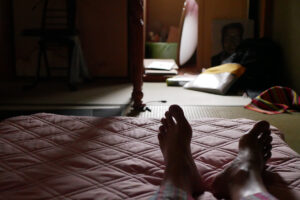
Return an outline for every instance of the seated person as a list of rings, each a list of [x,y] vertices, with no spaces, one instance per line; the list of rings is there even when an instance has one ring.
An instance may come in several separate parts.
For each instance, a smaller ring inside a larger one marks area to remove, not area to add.
[[[166,165],[163,182],[158,192],[152,199],[192,199],[202,194],[205,189],[201,179],[201,174],[199,174],[192,156],[190,147],[192,136],[192,130],[190,125],[185,117],[181,108],[176,105],[172,105],[161,120],[162,124],[159,129],[158,137],[161,149]],[[216,198],[229,198],[234,200],[261,199],[275,200],[276,198],[269,194],[264,184],[261,176],[265,163],[271,156],[271,142],[272,140],[269,123],[265,121],[260,121],[246,134],[242,136],[239,142],[239,152],[237,156],[230,166],[217,176],[213,184],[213,193]]]
[[[223,27],[222,30],[221,35],[222,33],[222,45],[223,51],[222,51],[218,54],[213,56],[211,59],[211,66],[217,66],[223,64],[223,61],[230,57],[236,50],[236,49],[243,39],[244,29],[241,23],[232,23]]]

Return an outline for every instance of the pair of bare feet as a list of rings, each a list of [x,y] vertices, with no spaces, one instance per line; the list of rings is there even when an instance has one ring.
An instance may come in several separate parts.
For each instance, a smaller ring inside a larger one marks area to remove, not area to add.
[[[242,136],[239,142],[239,153],[232,163],[221,173],[217,176],[213,184],[213,194],[218,198],[230,198],[234,200],[237,200],[249,195],[261,192],[267,193],[261,175],[266,162],[271,156],[271,144],[272,138],[270,135],[269,123],[265,121],[260,121],[246,134]],[[192,156],[190,147],[192,136],[192,129],[180,107],[176,105],[172,105],[161,120],[162,124],[159,129],[158,139],[159,139],[160,146],[166,165],[164,181],[169,181],[179,188],[194,196],[197,196],[204,192],[204,186],[202,182],[201,176],[198,171]]]

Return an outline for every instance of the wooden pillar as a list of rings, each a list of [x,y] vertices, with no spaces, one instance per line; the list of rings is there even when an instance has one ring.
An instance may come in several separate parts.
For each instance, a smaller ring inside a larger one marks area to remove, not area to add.
[[[142,88],[143,82],[142,78],[143,74],[143,70],[144,48],[144,21],[143,23],[144,7],[143,0],[128,0],[128,10],[129,20],[128,24],[129,30],[129,50],[128,54],[129,58],[129,63],[130,77],[133,84],[133,90],[132,94],[133,106],[134,110],[142,110],[145,106],[142,101],[143,95]]]
[[[273,1],[271,0],[261,0],[260,3],[260,21],[260,37],[271,37],[272,31],[272,13]]]

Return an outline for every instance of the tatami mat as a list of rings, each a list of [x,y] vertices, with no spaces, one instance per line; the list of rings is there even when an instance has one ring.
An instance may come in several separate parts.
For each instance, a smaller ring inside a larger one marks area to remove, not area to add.
[[[0,90],[1,94],[0,103],[2,105],[47,105],[70,106],[84,106],[113,105],[120,105],[127,104],[130,102],[132,90],[132,84],[128,83],[109,84],[105,84],[100,82],[96,82],[89,84],[85,84],[81,85],[77,91],[70,91],[65,82],[53,81],[39,83],[36,87],[29,90],[24,90],[23,88],[25,84],[24,82],[19,82],[7,83],[0,85]]]
[[[9,104],[18,105],[30,104],[35,105],[35,104],[40,105],[75,105],[100,105],[113,104],[120,105],[129,104],[133,87],[131,83],[108,84],[104,84],[100,82],[95,82],[91,84],[84,84],[76,91],[71,92],[68,88],[66,83],[62,82],[49,81],[39,83],[36,87],[30,90],[23,90],[24,82],[20,82],[4,83],[0,84],[0,91],[1,93],[0,104],[5,105]],[[156,105],[161,105],[159,101],[166,101],[168,105],[174,104],[176,103],[182,105],[207,105],[214,106],[212,105],[225,106],[235,106],[246,105],[252,100],[247,97],[239,95],[219,95],[196,91],[188,90],[181,87],[169,87],[164,83],[146,83],[143,84],[143,102],[157,102]]]
[[[237,95],[222,95],[212,94],[204,92],[189,90],[185,89],[181,87],[169,87],[164,83],[144,83],[143,88],[144,97],[143,100],[145,102],[157,102],[162,100],[167,101],[168,105],[174,104],[187,105],[192,105],[223,106],[241,106],[246,105],[251,102],[251,98],[241,95],[243,94]],[[159,102],[155,104],[160,104]]]
[[[266,120],[270,122],[273,126],[277,127],[280,131],[284,133],[286,141],[294,150],[300,153],[300,113],[287,113],[275,115],[268,115],[259,113],[252,111],[246,109],[241,106],[181,106],[183,109],[185,114],[188,119],[215,118],[232,118],[230,119],[239,118],[245,118],[255,120]],[[136,117],[153,118],[159,118],[163,117],[165,112],[168,108],[168,106],[147,105],[151,112],[147,111],[139,113]]]
[[[132,83],[104,84],[96,81],[90,84],[84,84],[80,86],[78,91],[70,92],[65,82],[59,82],[55,81],[49,82],[41,82],[37,87],[27,91],[23,90],[24,82],[16,82],[4,83],[0,84],[0,91],[1,95],[0,102],[0,110],[6,114],[12,114],[17,112],[50,111],[69,113],[71,109],[79,113],[92,113],[93,116],[96,111],[98,116],[102,113],[106,114],[107,109],[114,109],[110,106],[120,106],[123,108],[130,103],[132,91]],[[227,118],[247,118],[255,120],[265,119],[285,133],[287,142],[300,153],[300,137],[298,132],[300,129],[300,113],[273,115],[265,115],[244,109],[243,106],[249,103],[251,99],[247,97],[225,95],[227,96],[218,95],[195,91],[188,90],[178,87],[167,87],[165,83],[144,83],[143,88],[144,97],[143,102],[147,104],[151,111],[142,112],[137,116],[142,117],[161,118],[170,104],[177,104],[182,105],[186,114],[189,119],[199,119],[208,117]],[[161,101],[167,101],[163,104]]]

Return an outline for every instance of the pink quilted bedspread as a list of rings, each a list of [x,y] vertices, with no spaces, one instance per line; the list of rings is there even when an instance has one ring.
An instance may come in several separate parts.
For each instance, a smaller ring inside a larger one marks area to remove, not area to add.
[[[8,119],[0,123],[0,200],[39,199],[85,199],[147,199],[155,193],[162,179],[164,166],[156,135],[160,123],[158,119],[150,119],[119,117],[108,118],[78,117],[56,115],[43,113],[29,116],[21,116]],[[242,119],[204,119],[191,122],[194,133],[192,143],[192,150],[198,169],[201,172],[208,190],[217,173],[224,169],[237,153],[237,143],[240,136],[250,129],[255,122],[250,120]],[[280,132],[272,126],[273,142],[272,157],[268,163],[267,172],[265,176],[269,191],[280,199],[300,199],[300,158],[298,154],[289,148],[280,137]],[[199,199],[214,199],[211,194],[207,193]]]

